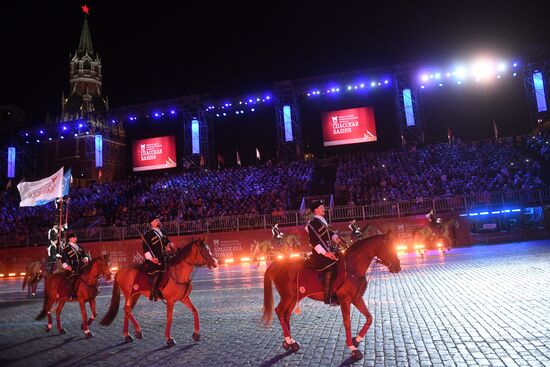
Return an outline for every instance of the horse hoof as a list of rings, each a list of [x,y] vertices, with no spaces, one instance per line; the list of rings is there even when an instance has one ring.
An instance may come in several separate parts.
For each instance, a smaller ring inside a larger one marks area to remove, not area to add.
[[[46,333],[48,333],[53,329],[51,327],[47,326],[46,325],[44,329]]]
[[[363,358],[363,354],[357,349],[356,349],[352,351],[352,359],[356,361],[357,361]]]
[[[93,333],[92,332],[88,332],[86,333],[85,334],[85,338],[88,339],[94,337]]]
[[[127,335],[124,339],[125,344],[126,343],[130,343],[133,342],[134,339],[133,338],[131,335]]]
[[[87,322],[88,326],[91,325],[94,320],[94,318],[89,318]]]
[[[136,338],[141,340],[143,337],[143,335],[141,331],[137,332],[139,331],[135,331],[134,334]]]
[[[200,334],[196,332],[195,331],[192,335],[192,339],[196,342],[200,341]]]
[[[290,350],[291,348],[292,352],[294,352],[298,351],[300,348],[300,344],[297,342],[295,342],[290,345]]]
[[[64,328],[60,328],[62,329],[59,329],[59,334],[63,334],[61,335],[67,334],[66,330]]]
[[[282,346],[285,350],[289,350],[290,346],[290,344],[288,344],[285,340],[282,345]]]
[[[175,340],[171,338],[169,338],[166,343],[168,348],[173,347],[177,344],[176,343]]]
[[[352,340],[353,346],[355,346],[357,348],[359,345],[359,341],[356,341],[358,340],[354,337]]]

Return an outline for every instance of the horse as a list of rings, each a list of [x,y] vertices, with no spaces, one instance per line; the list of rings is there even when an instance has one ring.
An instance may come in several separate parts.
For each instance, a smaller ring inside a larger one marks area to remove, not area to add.
[[[363,297],[367,287],[366,271],[374,259],[388,267],[390,273],[397,273],[401,270],[400,261],[390,239],[390,230],[384,234],[380,234],[358,240],[345,250],[337,264],[338,268],[338,275],[335,281],[335,295],[340,305],[346,334],[346,344],[352,352],[352,358],[358,360],[362,358],[362,353],[356,348],[365,335],[372,323],[372,317],[368,310]],[[290,262],[275,262],[268,267],[264,276],[264,299],[262,321],[266,326],[271,324],[274,304],[272,285],[273,282],[280,296],[280,302],[275,309],[285,337],[283,348],[294,352],[300,349],[300,345],[291,337],[290,328],[290,319],[293,309],[302,298],[308,297],[317,301],[323,301],[323,294],[319,279],[315,271],[305,267],[305,260]],[[356,337],[352,339],[351,334],[351,322],[350,317],[351,303],[366,317],[366,321]],[[309,282],[300,283],[303,279],[310,280]],[[308,288],[311,293],[306,292]]]
[[[93,335],[89,327],[97,315],[95,299],[98,293],[98,279],[103,276],[107,281],[111,280],[110,264],[109,253],[93,259],[84,268],[82,273],[75,279],[76,299],[69,298],[67,294],[68,282],[64,274],[55,274],[46,276],[45,280],[44,301],[42,312],[36,318],[36,320],[42,320],[47,314],[48,322],[45,331],[49,333],[52,329],[51,307],[57,302],[56,315],[57,328],[60,334],[67,334],[66,330],[62,328],[60,316],[65,303],[68,302],[79,302],[82,319],[81,328],[84,332],[86,338],[91,338]],[[88,320],[85,305],[88,301],[92,314]]]
[[[274,251],[270,240],[260,241],[253,240],[251,247],[251,254],[250,258],[253,263],[257,259],[257,266],[260,266],[261,258],[263,257],[265,261],[269,261],[272,256]]]
[[[442,251],[446,251],[450,250],[455,243],[455,237],[453,230],[459,228],[459,223],[456,218],[452,218],[442,223],[441,228],[441,233],[437,234],[433,231],[430,225],[424,227],[418,228],[413,229],[413,241],[414,245],[432,245],[436,242],[440,243]]]
[[[174,305],[176,301],[180,301],[193,312],[194,322],[194,332],[191,337],[195,341],[200,341],[200,326],[198,313],[189,296],[192,289],[192,280],[195,268],[206,265],[210,268],[216,268],[218,264],[207,244],[203,240],[199,239],[178,250],[173,258],[168,262],[169,266],[167,272],[169,277],[166,284],[160,291],[166,303],[167,319],[165,333],[166,343],[169,348],[175,346],[175,341],[170,334]],[[125,297],[123,332],[125,343],[133,342],[133,338],[128,331],[128,320],[132,322],[135,330],[134,335],[139,339],[143,339],[143,334],[139,325],[132,314],[133,309],[141,295],[149,296],[150,289],[135,290],[134,283],[138,275],[140,264],[136,264],[119,270],[115,277],[109,309],[99,324],[106,326],[110,325],[116,317],[119,307],[121,290]]]
[[[25,275],[23,280],[22,289],[23,291],[26,286],[28,290],[27,297],[35,296],[36,294],[37,287],[40,281],[48,271],[44,269],[49,265],[41,261],[36,261],[27,265],[25,269]],[[52,274],[62,273],[63,271],[62,265],[60,260],[58,260],[55,265],[54,270]]]

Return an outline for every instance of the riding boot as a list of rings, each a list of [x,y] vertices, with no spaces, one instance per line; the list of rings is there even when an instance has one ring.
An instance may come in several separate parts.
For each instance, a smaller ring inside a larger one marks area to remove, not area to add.
[[[69,298],[72,299],[76,299],[77,297],[77,293],[75,289],[75,284],[77,277],[76,275],[72,275],[70,279]]]
[[[158,273],[156,273],[153,277],[149,300],[156,301],[157,301],[158,297],[158,282],[160,277]]]
[[[324,303],[329,305],[331,304],[332,292],[332,280],[333,282],[332,275],[332,270],[330,267],[329,269],[325,271],[323,275],[324,295]]]

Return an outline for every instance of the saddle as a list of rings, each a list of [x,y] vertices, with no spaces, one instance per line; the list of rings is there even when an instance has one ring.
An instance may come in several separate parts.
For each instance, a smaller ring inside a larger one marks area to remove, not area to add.
[[[151,271],[145,263],[138,266],[138,271],[134,280],[131,294],[133,294],[145,291],[149,291],[152,289],[152,285],[154,276],[149,272]],[[162,290],[166,285],[170,277],[168,268],[166,271],[161,273],[160,276],[159,290]]]
[[[319,294],[322,298],[324,291],[322,283],[323,272],[312,269],[308,266],[306,261],[304,261],[298,271],[297,278],[298,295],[300,299],[310,296],[314,294]],[[343,259],[336,264],[336,279],[333,281],[332,288],[333,293],[341,287],[345,281],[346,275],[345,261]]]

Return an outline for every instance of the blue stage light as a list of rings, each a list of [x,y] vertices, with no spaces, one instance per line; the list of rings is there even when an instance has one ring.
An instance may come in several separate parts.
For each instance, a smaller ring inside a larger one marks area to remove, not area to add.
[[[77,126],[80,128],[84,127],[83,126],[83,124],[81,123]]]
[[[170,112],[173,116],[176,112],[175,110],[171,110]]]
[[[50,137],[47,139],[50,141],[52,141],[52,138]]]
[[[39,134],[44,134],[44,131],[42,130],[38,131],[41,133]]]
[[[250,111],[255,112],[255,109],[253,108],[250,109],[252,110]]]
[[[66,126],[62,126],[62,130],[65,131],[67,130],[67,127]]]
[[[352,86],[347,86],[347,90],[351,90],[352,88]]]
[[[160,117],[160,114],[156,112],[152,115],[154,115],[154,117]]]
[[[365,84],[364,86],[364,83],[361,83],[360,86],[360,88],[364,88]]]

